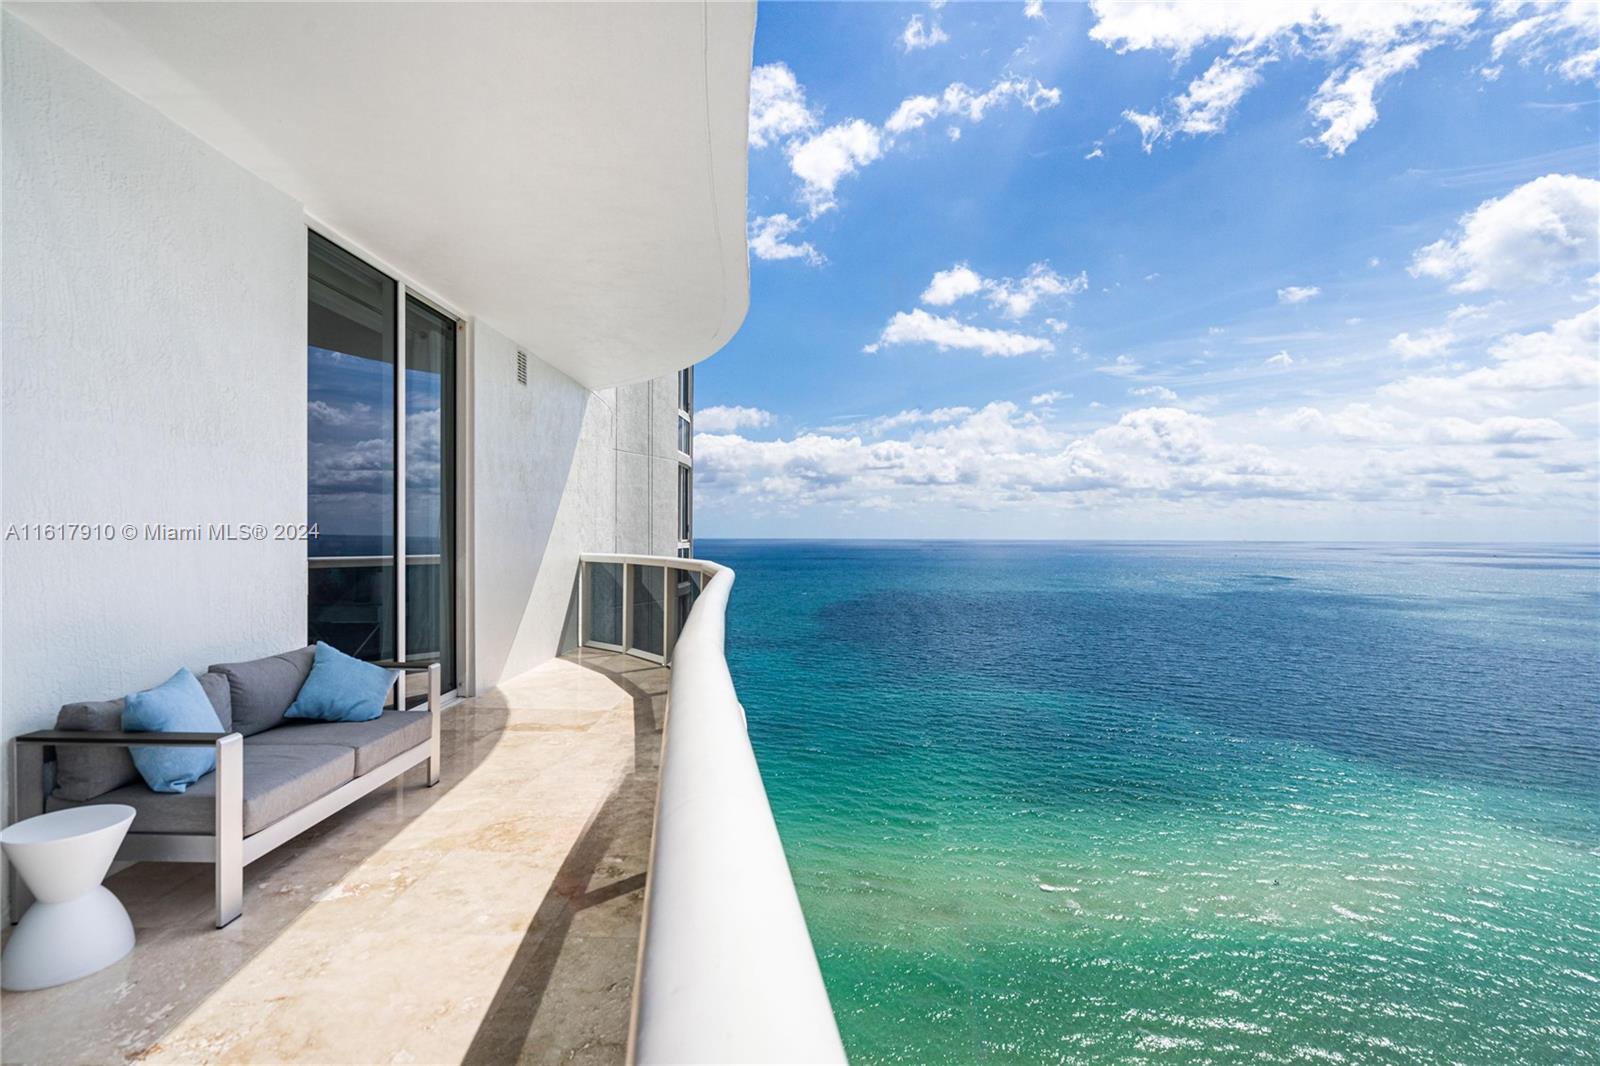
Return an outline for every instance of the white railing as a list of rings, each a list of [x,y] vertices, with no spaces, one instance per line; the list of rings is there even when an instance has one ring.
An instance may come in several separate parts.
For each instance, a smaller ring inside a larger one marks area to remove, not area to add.
[[[394,555],[376,555],[374,556],[312,556],[307,559],[310,569],[364,568],[393,566]],[[438,565],[443,557],[439,554],[407,554],[406,559],[408,565]]]
[[[628,1056],[636,1064],[695,1063],[844,1063],[845,1053],[751,745],[724,654],[725,614],[734,571],[704,560],[618,555],[584,555],[580,615],[591,610],[593,564],[621,565],[624,626],[633,608],[634,568],[661,569],[663,591],[671,591],[670,570],[703,581],[692,609],[680,620],[677,595],[663,598],[663,653],[672,666]],[[580,630],[586,638],[595,619],[580,618]]]

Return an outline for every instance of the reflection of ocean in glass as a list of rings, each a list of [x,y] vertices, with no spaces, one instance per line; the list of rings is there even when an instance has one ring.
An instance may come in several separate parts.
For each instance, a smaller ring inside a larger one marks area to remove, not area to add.
[[[729,660],[848,1049],[854,1062],[1578,1062],[1593,1059],[1600,1033],[1600,551],[1549,547],[700,542],[700,554],[733,565],[739,576],[729,614]]]

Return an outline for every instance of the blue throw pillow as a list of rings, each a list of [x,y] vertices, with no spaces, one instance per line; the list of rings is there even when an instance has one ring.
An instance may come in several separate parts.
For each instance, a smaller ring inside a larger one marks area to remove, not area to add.
[[[226,731],[199,682],[188,669],[180,669],[162,686],[126,696],[121,728],[127,732],[179,732],[222,733]],[[181,793],[215,768],[215,749],[210,747],[133,746],[129,750],[135,766],[150,788],[155,792]]]
[[[393,671],[355,658],[319,641],[316,645],[313,666],[295,701],[284,713],[285,718],[340,722],[356,722],[372,720],[382,716],[384,702],[394,678]]]

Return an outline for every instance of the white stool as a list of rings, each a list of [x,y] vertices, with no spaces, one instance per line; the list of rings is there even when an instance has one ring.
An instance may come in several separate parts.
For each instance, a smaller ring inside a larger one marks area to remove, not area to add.
[[[36,900],[17,924],[0,958],[0,988],[23,991],[55,986],[92,974],[124,957],[134,947],[134,928],[121,902],[101,884],[136,813],[128,805],[104,804],[67,809],[29,818],[0,831],[0,845]]]

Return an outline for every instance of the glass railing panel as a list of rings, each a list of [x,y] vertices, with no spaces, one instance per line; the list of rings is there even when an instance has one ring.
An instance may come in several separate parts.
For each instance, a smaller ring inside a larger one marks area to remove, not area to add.
[[[664,589],[665,571],[662,567],[637,565],[630,568],[632,575],[632,620],[630,649],[654,656],[664,656],[665,624],[665,604]]]
[[[702,578],[699,572],[673,569],[669,571],[670,587],[673,604],[674,624],[670,639],[674,645],[689,617],[695,601],[699,597]]]
[[[623,639],[623,563],[589,563],[588,570],[589,601],[586,606],[587,642],[621,647]]]
[[[311,557],[308,576],[308,634],[310,642],[323,641],[355,657],[372,660],[393,657],[395,644],[393,600],[393,558],[385,556]]]

